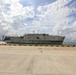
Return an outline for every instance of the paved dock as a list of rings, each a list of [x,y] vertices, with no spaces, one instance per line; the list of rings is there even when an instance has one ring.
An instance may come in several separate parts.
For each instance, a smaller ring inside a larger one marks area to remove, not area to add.
[[[76,75],[76,47],[49,47],[41,46],[43,47],[39,46],[0,46],[0,75]]]

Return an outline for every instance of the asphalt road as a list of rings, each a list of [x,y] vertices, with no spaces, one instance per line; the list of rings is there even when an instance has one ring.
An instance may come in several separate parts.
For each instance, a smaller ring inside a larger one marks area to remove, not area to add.
[[[0,46],[0,75],[76,75],[76,47],[44,47],[42,46],[43,47],[38,46],[40,47],[28,46]]]

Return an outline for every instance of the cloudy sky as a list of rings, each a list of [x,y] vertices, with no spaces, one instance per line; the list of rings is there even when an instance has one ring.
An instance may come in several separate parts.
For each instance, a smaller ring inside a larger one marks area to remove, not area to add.
[[[17,36],[22,35],[26,33],[33,33],[35,31],[37,33],[44,33],[52,35],[61,35],[66,37],[65,41],[76,41],[76,0],[0,0],[0,36],[5,35],[13,35]]]

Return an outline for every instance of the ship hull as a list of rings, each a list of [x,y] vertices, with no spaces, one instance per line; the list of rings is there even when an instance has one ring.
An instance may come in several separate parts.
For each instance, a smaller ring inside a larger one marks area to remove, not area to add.
[[[54,44],[59,45],[63,43],[63,41],[52,41],[46,40],[48,41],[42,40],[32,40],[34,41],[30,40],[24,40],[26,41],[21,40],[23,41],[7,41],[7,43],[11,43],[18,44]]]

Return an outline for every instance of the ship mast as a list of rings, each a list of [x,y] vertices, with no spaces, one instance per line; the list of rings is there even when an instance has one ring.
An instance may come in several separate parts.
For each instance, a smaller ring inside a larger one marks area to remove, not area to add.
[[[33,34],[35,34],[35,30],[33,30]]]
[[[33,34],[39,33],[39,29],[31,31],[33,32]]]

